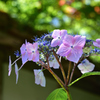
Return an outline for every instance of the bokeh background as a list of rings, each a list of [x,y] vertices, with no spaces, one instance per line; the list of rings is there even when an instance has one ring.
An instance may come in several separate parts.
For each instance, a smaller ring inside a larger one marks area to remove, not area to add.
[[[25,65],[19,73],[19,81],[17,85],[16,85],[15,81],[15,77],[14,68],[10,77],[6,76],[8,75],[8,69],[9,55],[11,55],[13,62],[16,58],[14,54],[14,51],[19,50],[21,46],[25,41],[26,38],[28,42],[33,42],[34,36],[38,36],[39,37],[45,33],[51,32],[55,29],[65,29],[69,32],[68,33],[85,35],[88,39],[92,39],[94,40],[98,38],[100,38],[100,0],[0,0],[0,100],[46,100],[46,97],[55,89],[59,87],[57,83],[53,78],[48,72],[49,71],[44,71],[47,80],[47,84],[45,88],[42,87],[35,84],[34,77],[33,69],[36,69],[41,68],[35,64],[36,63],[30,62],[26,63]],[[74,84],[70,89],[73,100],[100,100],[100,76],[91,76],[86,78],[85,78]],[[100,71],[100,58],[99,56],[95,56],[93,57],[89,57],[90,61],[95,64],[95,71]],[[81,75],[80,71],[76,68],[74,75],[73,80],[77,78]],[[64,68],[67,75],[67,68],[68,62],[63,61]],[[60,70],[53,70],[58,74],[61,78],[61,74]],[[19,60],[18,64],[21,65],[21,63]]]

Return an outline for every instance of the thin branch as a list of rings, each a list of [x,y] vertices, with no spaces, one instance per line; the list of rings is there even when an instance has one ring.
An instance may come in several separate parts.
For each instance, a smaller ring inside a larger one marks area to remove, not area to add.
[[[67,78],[66,87],[68,84],[70,75],[71,69],[71,61],[69,61],[68,72]]]
[[[59,64],[61,70],[64,80],[65,84],[66,82],[66,78],[64,70],[56,54],[54,50],[53,53],[56,59]]]
[[[69,85],[71,83],[74,72],[77,64],[74,63],[74,65],[70,76]]]

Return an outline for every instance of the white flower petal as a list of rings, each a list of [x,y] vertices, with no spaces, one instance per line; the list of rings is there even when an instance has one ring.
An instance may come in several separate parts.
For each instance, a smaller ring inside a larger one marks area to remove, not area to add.
[[[17,63],[15,63],[15,68],[16,80],[16,85],[18,81],[18,76],[19,76]]]
[[[43,70],[37,69],[39,70],[35,69],[34,68],[35,81],[35,82],[38,86],[39,84],[43,87],[47,86],[46,85],[46,80],[42,71]]]
[[[82,74],[93,71],[95,66],[95,65],[91,63],[86,59],[82,61],[83,62],[79,64],[78,67]]]
[[[59,65],[55,57],[54,60],[50,61],[49,62],[50,67],[53,67],[55,69],[59,69]]]
[[[11,61],[11,56],[9,56],[9,64],[8,69],[9,73],[8,71],[8,76],[10,76],[12,68]]]

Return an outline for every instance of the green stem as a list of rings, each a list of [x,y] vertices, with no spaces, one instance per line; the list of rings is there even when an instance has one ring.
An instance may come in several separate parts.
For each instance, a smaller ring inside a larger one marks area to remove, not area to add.
[[[68,98],[68,100],[71,100],[70,93],[69,95],[68,87],[67,90],[64,84],[58,76],[50,69],[47,70],[53,75],[53,76],[62,88],[66,91]]]
[[[66,82],[66,78],[64,70],[56,54],[54,50],[53,53],[56,59],[59,64],[61,70],[64,80],[65,84]]]
[[[68,98],[68,100],[71,100],[70,93],[69,95],[68,87],[67,89],[65,85],[60,78],[54,73],[50,67],[48,59],[48,56],[47,58],[48,70],[53,76],[61,87],[66,91]],[[58,62],[59,62],[58,58],[57,57]],[[54,56],[56,57],[58,56]],[[61,64],[61,63],[60,62],[60,64]],[[63,69],[63,71],[64,71],[64,70]]]

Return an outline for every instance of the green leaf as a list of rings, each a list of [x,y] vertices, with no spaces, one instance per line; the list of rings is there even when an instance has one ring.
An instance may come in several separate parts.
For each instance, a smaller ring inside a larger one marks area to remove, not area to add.
[[[73,85],[75,83],[81,79],[88,76],[95,75],[100,75],[100,72],[90,72],[83,74],[83,75],[68,85],[69,86]]]
[[[60,88],[55,90],[51,93],[50,94],[47,98],[46,100],[67,100],[67,94],[63,88]]]

